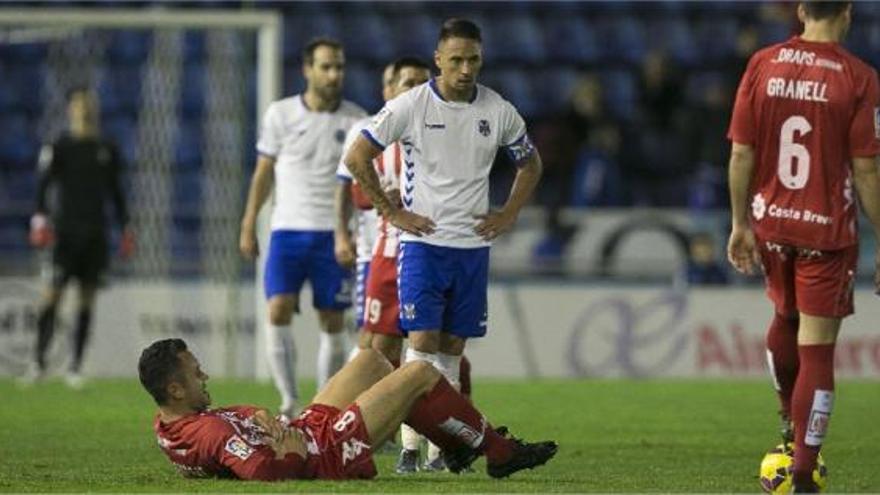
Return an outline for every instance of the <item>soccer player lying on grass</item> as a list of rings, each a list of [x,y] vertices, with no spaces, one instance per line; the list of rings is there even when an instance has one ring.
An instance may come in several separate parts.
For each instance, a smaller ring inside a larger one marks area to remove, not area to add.
[[[234,406],[208,410],[211,401],[205,385],[208,378],[182,339],[166,339],[155,342],[144,350],[139,361],[139,380],[160,406],[154,425],[160,447],[182,474],[189,477],[231,477],[248,480],[319,479],[369,479],[377,475],[372,456],[372,446],[381,444],[392,436],[404,421],[442,448],[448,468],[457,473],[467,468],[480,455],[487,456],[487,474],[498,479],[517,471],[542,465],[556,454],[556,442],[527,443],[507,436],[505,427],[495,428],[428,363],[420,361],[408,363],[395,371],[382,354],[370,349],[363,350],[335,375],[298,417],[286,424],[272,417],[266,410],[251,406]]]

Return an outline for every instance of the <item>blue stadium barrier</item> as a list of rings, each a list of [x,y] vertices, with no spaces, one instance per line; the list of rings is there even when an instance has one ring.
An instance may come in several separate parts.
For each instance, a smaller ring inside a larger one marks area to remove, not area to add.
[[[518,110],[521,114],[530,115],[537,115],[543,111],[543,102],[535,98],[535,92],[527,69],[506,69],[497,72],[498,86],[492,87],[497,91],[506,99],[510,101]]]
[[[736,46],[739,30],[738,21],[733,18],[721,18],[717,19],[703,19],[696,22],[695,35],[695,46],[701,53],[701,59],[704,61],[711,61],[725,58],[734,55],[736,51]]]
[[[182,171],[197,171],[201,169],[202,163],[202,147],[203,143],[201,126],[194,123],[188,126],[182,125],[177,132],[177,141],[174,150],[174,160],[177,170]]]
[[[149,31],[119,31],[113,33],[111,40],[107,49],[108,60],[115,65],[138,65],[145,62],[149,54],[152,37]]]
[[[34,169],[40,144],[36,140],[36,127],[26,114],[21,112],[3,115],[0,119],[0,127],[3,131],[0,135],[0,161],[8,167],[14,167]]]
[[[650,38],[657,40],[677,65],[685,68],[693,66],[700,62],[700,50],[687,20],[681,17],[663,19],[649,23]]]
[[[496,18],[487,18],[485,24],[482,25],[485,49],[486,53],[492,53],[495,60],[521,64],[526,63],[535,64],[545,60],[543,29],[541,25],[535,18],[521,15]]]
[[[572,95],[572,92],[580,76],[577,70],[567,68],[560,69],[546,69],[532,73],[531,78],[531,84],[535,91],[535,99],[541,102],[541,113],[551,113],[560,111],[566,107]]]
[[[143,66],[132,65],[106,67],[103,72],[97,88],[102,104],[108,104],[108,108],[102,108],[103,113],[112,114],[123,114],[130,117],[134,117],[138,114],[141,104],[141,90],[143,82]]]
[[[593,26],[581,18],[576,16],[559,17],[555,16],[548,16],[543,20],[544,26],[543,31],[547,57],[548,61],[576,65],[586,65],[596,63],[603,52],[596,35],[596,31]]]
[[[430,63],[437,41],[437,35],[439,28],[438,21],[427,14],[423,13],[410,16],[395,15],[385,18],[390,22],[388,26],[388,33],[393,41],[397,54],[418,56],[423,58]]]
[[[26,205],[31,209],[35,206],[36,202],[37,177],[36,168],[36,162],[30,168],[18,168],[10,170],[5,175],[8,188],[6,192],[8,200],[13,204]]]
[[[172,201],[174,205],[173,211],[179,216],[188,218],[200,216],[203,199],[203,185],[204,175],[197,171],[183,171],[181,170],[173,175],[173,196]]]
[[[200,31],[190,30],[185,33],[183,40],[183,59],[185,66],[190,64],[201,63],[206,58],[205,33]]]
[[[17,89],[8,77],[0,77],[0,114],[6,114],[15,110],[15,109],[18,104]],[[0,66],[0,73],[7,74],[10,69]]]
[[[600,78],[602,82],[603,92],[608,108],[615,118],[626,120],[630,120],[635,117],[636,105],[638,94],[636,78],[634,73],[626,70],[614,70],[601,73]]]
[[[394,55],[393,41],[389,35],[388,27],[389,23],[385,18],[377,14],[355,15],[349,13],[342,19],[343,33],[342,40],[345,46],[346,55],[350,59],[359,59],[381,66],[391,60]]]
[[[766,22],[761,24],[759,29],[760,43],[763,46],[784,41],[794,35],[793,28],[791,24],[784,22]]]
[[[102,126],[105,136],[117,145],[121,154],[128,167],[133,167],[135,164],[135,149],[137,141],[137,122],[135,118],[125,115],[117,115],[106,119]]]
[[[2,76],[6,81],[6,85],[12,92],[11,106],[17,111],[23,111],[34,115],[40,112],[43,105],[42,94],[45,78],[45,67],[38,59],[25,62],[12,63],[8,64],[8,72]]]
[[[369,68],[363,65],[357,64],[350,64],[346,69],[346,76],[344,92],[346,98],[357,103],[363,107],[369,112],[376,112],[382,107],[383,103],[381,89],[381,69],[377,68]]]
[[[585,146],[578,155],[572,186],[570,191],[571,197],[570,205],[577,207],[607,207],[620,206],[624,203],[620,199],[624,197],[624,190],[618,166],[614,163],[602,152]]]
[[[190,121],[197,122],[201,117],[204,111],[206,94],[205,81],[206,76],[204,66],[194,63],[185,66],[181,82],[180,95],[180,111],[183,118]]]

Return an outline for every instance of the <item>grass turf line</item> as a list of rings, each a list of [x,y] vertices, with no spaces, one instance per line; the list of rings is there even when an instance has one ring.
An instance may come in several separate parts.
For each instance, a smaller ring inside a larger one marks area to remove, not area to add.
[[[495,425],[508,424],[514,433],[530,440],[555,439],[561,446],[556,458],[543,468],[516,474],[503,482],[487,478],[480,460],[475,474],[425,474],[403,477],[393,474],[394,455],[377,455],[380,476],[375,481],[256,483],[222,480],[187,480],[179,477],[161,453],[150,428],[155,408],[136,380],[95,381],[82,391],[70,391],[57,381],[22,390],[9,379],[0,379],[0,492],[385,492],[758,492],[757,470],[763,452],[778,443],[776,401],[770,386],[762,381],[655,381],[565,380],[518,382],[477,380],[475,400]],[[880,492],[880,428],[876,428],[880,399],[877,382],[845,381],[838,383],[835,409],[824,455],[829,468],[829,489],[834,492]],[[272,408],[278,404],[274,389],[270,385],[213,380],[210,386],[215,405],[251,403]]]

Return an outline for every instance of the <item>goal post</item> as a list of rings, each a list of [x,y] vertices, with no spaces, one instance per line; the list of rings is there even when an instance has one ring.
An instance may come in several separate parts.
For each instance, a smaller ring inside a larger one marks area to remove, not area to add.
[[[282,17],[279,12],[220,9],[0,7],[0,45],[45,43],[51,46],[46,65],[62,67],[44,79],[76,77],[90,71],[86,79],[94,83],[108,67],[102,57],[111,51],[115,33],[153,32],[149,53],[131,69],[132,81],[113,74],[124,86],[127,82],[140,88],[133,144],[135,163],[130,163],[132,220],[139,236],[139,250],[126,271],[131,281],[159,281],[178,290],[194,281],[187,270],[174,270],[181,260],[175,250],[195,245],[192,261],[198,265],[190,271],[213,284],[204,312],[221,311],[225,313],[209,346],[213,368],[225,375],[266,377],[265,360],[261,358],[263,332],[254,331],[256,355],[250,357],[256,369],[235,369],[241,353],[236,336],[241,319],[240,308],[253,298],[257,330],[263,327],[267,312],[261,290],[263,259],[268,240],[268,208],[264,208],[259,220],[261,259],[257,264],[257,291],[241,289],[241,260],[238,254],[238,228],[249,177],[246,173],[254,144],[246,139],[245,128],[257,129],[264,110],[280,96],[282,58]],[[186,88],[185,35],[196,32],[204,36],[204,58],[199,59],[205,87],[193,106],[198,107],[195,116],[182,116]],[[63,87],[76,86],[67,79],[58,85],[47,81],[38,134],[43,142],[56,136],[63,126]],[[183,198],[189,190],[173,168],[179,161],[180,134],[190,130],[184,126],[184,118],[199,134],[194,141],[200,143],[199,163],[185,177],[199,181],[197,198]],[[190,201],[194,234],[181,240],[174,238],[177,205]],[[168,306],[166,317],[174,319],[174,311],[192,311],[173,291],[145,291]],[[237,67],[224,66],[228,53],[242,53],[241,40],[247,38],[248,49]],[[124,304],[148,306],[140,293]],[[255,77],[253,92],[247,87],[248,77]],[[187,322],[182,333],[199,325]],[[152,244],[153,249],[140,250],[142,244]],[[256,95],[252,105],[248,95]],[[145,317],[142,311],[134,319]]]

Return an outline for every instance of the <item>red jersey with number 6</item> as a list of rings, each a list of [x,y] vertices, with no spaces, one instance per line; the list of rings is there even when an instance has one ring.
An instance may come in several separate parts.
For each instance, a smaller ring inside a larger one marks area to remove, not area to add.
[[[795,36],[788,41],[762,49],[753,55],[739,85],[728,137],[735,143],[751,145],[755,153],[755,166],[751,182],[751,219],[756,234],[766,240],[814,249],[835,250],[857,243],[857,218],[851,161],[853,157],[870,157],[880,154],[880,89],[876,71],[835,43],[809,42]]]

